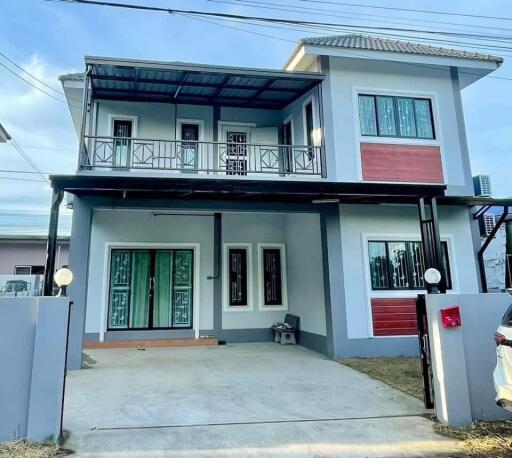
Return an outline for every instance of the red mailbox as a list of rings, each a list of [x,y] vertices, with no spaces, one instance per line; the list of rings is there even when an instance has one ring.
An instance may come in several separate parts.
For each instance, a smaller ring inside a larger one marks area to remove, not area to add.
[[[441,320],[443,328],[457,327],[461,327],[461,319],[459,306],[456,306],[444,309],[441,309]]]

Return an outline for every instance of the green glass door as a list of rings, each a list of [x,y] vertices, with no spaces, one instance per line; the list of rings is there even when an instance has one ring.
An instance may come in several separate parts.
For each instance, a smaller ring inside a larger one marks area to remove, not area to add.
[[[192,250],[175,250],[174,254],[173,283],[172,293],[173,327],[190,327],[192,323],[193,269],[193,254]]]
[[[193,250],[186,249],[172,250],[124,250],[112,250],[111,261],[109,305],[109,319],[108,326],[109,330],[122,329],[153,329],[192,328],[193,298],[193,265],[194,261]]]

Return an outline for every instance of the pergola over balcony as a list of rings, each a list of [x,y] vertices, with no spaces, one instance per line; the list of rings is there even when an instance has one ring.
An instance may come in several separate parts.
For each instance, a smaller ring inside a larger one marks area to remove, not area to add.
[[[250,108],[277,109],[283,108],[319,84],[324,78],[324,74],[308,72],[292,72],[273,70],[180,63],[170,63],[91,57],[86,57],[85,62],[90,71],[89,75],[93,97],[105,99],[174,103],[179,104],[195,104]]]
[[[264,174],[325,176],[323,145],[323,135],[305,145],[291,143],[290,139],[279,135],[279,141],[264,143],[252,142],[235,137],[218,139],[221,107],[249,108],[267,110],[281,110],[317,87],[317,98],[321,101],[320,83],[325,79],[322,73],[300,72],[178,63],[172,63],[91,57],[86,57],[85,92],[86,105],[90,108],[93,99],[196,105],[205,105],[213,107],[213,126],[212,137],[208,142],[201,139],[186,140],[179,138],[144,138],[112,136],[99,136],[94,129],[90,111],[84,110],[80,164],[82,170],[117,169],[128,170],[135,169],[237,175],[259,175]],[[318,131],[322,132],[322,116],[319,112],[318,117],[320,124]]]

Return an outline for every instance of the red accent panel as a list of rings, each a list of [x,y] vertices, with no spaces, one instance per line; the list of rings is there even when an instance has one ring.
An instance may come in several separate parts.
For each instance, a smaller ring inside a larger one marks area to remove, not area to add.
[[[361,156],[363,176],[363,180],[368,181],[399,182],[406,182],[434,184],[441,184],[444,182],[440,150],[439,146],[409,145],[370,143],[361,143]]]
[[[373,298],[371,301],[374,336],[414,335],[417,335],[416,308],[416,298]]]

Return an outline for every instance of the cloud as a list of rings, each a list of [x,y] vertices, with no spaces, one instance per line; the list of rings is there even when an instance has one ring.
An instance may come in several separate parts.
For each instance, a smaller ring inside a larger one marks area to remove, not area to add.
[[[10,134],[31,158],[38,168],[44,172],[63,173],[73,173],[76,167],[77,141],[72,125],[67,104],[59,102],[17,78],[0,67],[0,121]],[[11,177],[27,179],[39,179],[39,175],[4,173],[0,174],[0,211],[7,209],[33,209],[48,210],[51,192],[49,185],[24,181],[6,180],[1,177]],[[58,75],[72,71],[73,69],[58,68],[50,65],[38,55],[32,55],[20,66],[47,84],[59,90]],[[24,161],[10,144],[0,144],[0,170],[20,170],[31,171],[30,166]],[[45,87],[25,74],[24,79],[30,80],[34,85],[51,93],[64,101],[64,97]],[[20,69],[13,68],[17,73],[21,73]]]

